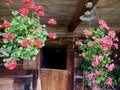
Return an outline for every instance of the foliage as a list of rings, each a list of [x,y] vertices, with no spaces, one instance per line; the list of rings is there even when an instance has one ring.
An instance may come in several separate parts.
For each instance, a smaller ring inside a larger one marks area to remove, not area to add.
[[[1,25],[0,24],[1,30],[0,34],[2,38],[2,44],[1,49],[3,53],[4,57],[3,61],[4,61],[6,67],[8,68],[9,65],[13,62],[24,59],[27,60],[35,60],[36,58],[36,56],[39,52],[41,47],[42,48],[45,44],[45,42],[47,39],[48,36],[51,39],[55,39],[57,37],[56,34],[52,33],[48,33],[46,29],[46,25],[42,25],[40,22],[40,17],[44,17],[45,15],[44,11],[44,7],[42,6],[38,6],[34,4],[34,3],[29,0],[22,0],[24,7],[21,8],[17,11],[11,9],[10,6],[13,1],[11,0],[4,0],[4,1],[11,11],[11,12],[13,16],[10,20],[10,22],[6,20],[5,19]],[[49,19],[51,20],[48,20],[48,24],[55,25],[58,23],[53,19]],[[15,67],[11,69],[11,70],[15,68]]]
[[[115,86],[116,85],[120,85],[120,67],[116,67],[111,73],[112,73],[111,76],[113,78]]]
[[[76,41],[76,45],[78,46],[79,50],[82,50],[82,54],[78,54],[81,56],[83,56],[84,60],[81,62],[81,66],[86,72],[87,70],[87,74],[85,74],[85,81],[87,81],[87,83],[98,84],[103,84],[109,86],[113,86],[115,83],[112,78],[113,76],[112,72],[116,67],[110,57],[111,51],[113,49],[118,49],[118,43],[117,45],[118,37],[117,39],[115,31],[111,30],[110,29],[104,20],[99,20],[99,27],[95,28],[89,27],[84,30],[85,39],[84,40],[80,40]],[[117,72],[116,70],[115,72]]]

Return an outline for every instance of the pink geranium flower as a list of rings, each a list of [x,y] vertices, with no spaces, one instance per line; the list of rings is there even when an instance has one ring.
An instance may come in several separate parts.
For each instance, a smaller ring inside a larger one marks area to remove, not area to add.
[[[112,79],[113,78],[109,77],[107,79],[107,85],[113,86],[112,85]]]
[[[92,43],[91,41],[86,44],[91,47],[92,45],[93,47],[93,41]]]
[[[74,43],[77,45],[82,45],[84,43],[79,40]]]
[[[116,36],[116,35],[115,31],[108,31],[108,36],[112,37],[110,38],[115,38]]]
[[[101,39],[99,38],[93,37],[94,41],[99,44],[101,41]]]
[[[85,53],[83,51],[81,55],[80,53],[79,56],[81,56],[85,57]]]
[[[116,41],[119,41],[118,37],[116,37],[112,40]]]
[[[103,60],[104,58],[104,57],[100,55],[98,58],[100,59],[98,60]]]
[[[103,76],[104,74],[104,72],[96,70],[94,74],[96,77],[99,76]]]
[[[103,28],[109,30],[109,28],[105,21],[103,20],[99,20],[100,28]]]
[[[92,80],[92,84],[95,85],[97,85],[97,82],[94,80]]]
[[[86,29],[83,31],[85,35],[87,38],[92,35],[92,32]]]
[[[93,67],[98,67],[99,62],[97,61],[93,61],[92,64]]]
[[[116,49],[118,49],[118,45],[119,44],[115,43],[113,44]]]
[[[112,63],[113,64],[106,64],[105,67],[107,68],[108,72],[113,70],[115,67],[116,66]]]
[[[107,52],[109,47],[103,44],[99,46],[101,47],[100,48],[104,50],[106,52]]]
[[[99,61],[104,59],[104,57],[100,55],[94,55],[93,58],[95,61]]]
[[[92,74],[88,74],[87,76],[89,80],[93,80],[93,75]]]

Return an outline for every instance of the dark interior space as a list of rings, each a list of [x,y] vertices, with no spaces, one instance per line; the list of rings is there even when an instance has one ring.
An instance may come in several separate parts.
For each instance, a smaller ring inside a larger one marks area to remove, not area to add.
[[[42,68],[48,68],[55,69],[59,69],[66,70],[66,61],[67,51],[66,46],[45,46],[44,48],[43,46],[42,53]]]

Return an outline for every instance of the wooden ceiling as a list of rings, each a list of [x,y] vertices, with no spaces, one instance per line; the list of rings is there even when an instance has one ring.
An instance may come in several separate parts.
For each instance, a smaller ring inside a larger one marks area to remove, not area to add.
[[[98,1],[97,5],[97,9],[99,17],[100,18],[106,20],[109,26],[114,29],[117,29],[118,33],[120,29],[120,1],[118,0],[34,0],[37,5],[43,5],[45,8],[46,17],[42,18],[41,19],[41,23],[46,24],[47,20],[51,18],[55,18],[58,23],[58,24],[55,28],[49,29],[49,32],[54,31],[61,35],[66,35],[71,36],[71,34],[77,36],[79,32],[80,33],[82,34],[82,32],[81,31],[87,26],[89,22],[81,21],[80,22],[79,16],[83,15],[86,10],[85,3],[88,2],[93,1],[97,2]],[[0,18],[6,17],[8,20],[11,16],[11,15],[8,9],[3,2],[3,0],[0,0]],[[12,8],[17,9],[24,5],[21,2],[21,0],[12,0],[15,2],[12,4]],[[95,20],[94,23],[94,25],[97,25],[97,20]]]

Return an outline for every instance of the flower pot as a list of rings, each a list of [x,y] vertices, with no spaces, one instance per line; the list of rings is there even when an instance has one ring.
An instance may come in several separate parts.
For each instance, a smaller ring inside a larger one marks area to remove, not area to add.
[[[39,69],[40,65],[40,53],[36,56],[36,60],[23,60],[23,69],[28,70],[32,70]]]
[[[105,90],[103,88],[98,85],[93,85],[93,86],[92,90]]]

